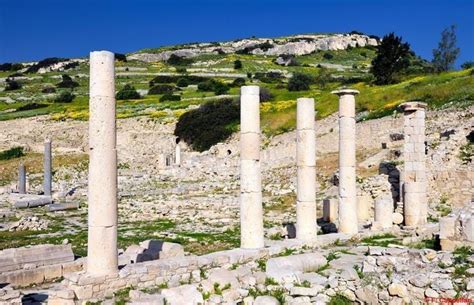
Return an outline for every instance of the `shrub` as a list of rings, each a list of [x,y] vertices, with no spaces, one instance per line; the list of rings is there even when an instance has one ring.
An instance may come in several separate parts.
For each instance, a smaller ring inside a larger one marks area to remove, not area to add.
[[[194,149],[200,151],[208,150],[212,146],[227,139],[232,133],[232,127],[238,123],[240,115],[240,107],[238,102],[231,99],[221,99],[221,100],[209,102],[202,105],[198,108],[185,113],[180,117],[176,126],[174,134],[183,140]]]
[[[245,85],[245,79],[243,78],[237,78],[232,82],[232,86],[235,87],[240,87]]]
[[[186,68],[182,67],[177,67],[176,70],[177,73],[185,74],[187,72]]]
[[[461,63],[461,68],[465,70],[469,69],[474,67],[474,61],[468,61],[466,62],[462,64]]]
[[[53,87],[48,87],[44,88],[40,91],[43,93],[55,93],[56,91],[57,90]]]
[[[67,88],[72,89],[79,86],[79,85],[77,82],[73,81],[71,77],[69,75],[65,74],[63,75],[62,76],[62,81],[56,85],[56,87],[61,88]]]
[[[319,72],[316,76],[315,78],[315,82],[317,85],[318,83],[321,88],[325,88],[326,84],[330,82],[331,80],[331,74],[327,68],[320,68]]]
[[[260,91],[259,94],[260,98],[260,102],[267,102],[273,99],[274,97],[274,96],[270,91],[269,89],[264,87],[260,87]]]
[[[230,89],[228,85],[221,82],[217,82],[214,84],[214,88],[213,90],[216,95],[221,95],[226,94],[229,90]]]
[[[127,62],[127,60],[126,55],[120,53],[116,53],[114,54],[115,56],[115,60],[118,61]]]
[[[64,70],[67,70],[72,69],[79,66],[79,63],[77,62],[72,62],[65,64],[63,67]]]
[[[172,93],[173,92],[175,88],[173,86],[167,85],[156,85],[149,89],[148,94],[149,95],[155,95]]]
[[[164,94],[160,99],[160,102],[169,101],[179,101],[181,100],[181,96],[179,95],[175,95],[167,93],[168,94]]]
[[[229,87],[229,86],[219,81],[212,79],[210,79],[206,81],[198,84],[198,90],[201,91],[208,91],[206,92],[212,91],[217,95],[219,95],[227,93],[230,88]]]
[[[135,99],[139,99],[140,97],[140,95],[132,85],[126,84],[116,95],[116,99],[118,100]]]
[[[7,78],[6,83],[6,85],[4,91],[11,91],[21,89],[22,87],[21,83],[12,79]]]
[[[37,103],[28,103],[28,104],[21,106],[15,110],[17,112],[29,110],[32,110],[46,107],[49,105]]]
[[[189,83],[187,79],[185,78],[180,78],[176,83],[177,86],[180,87],[185,87],[189,86]]]
[[[313,81],[312,77],[309,75],[300,73],[296,73],[289,79],[288,84],[288,90],[291,91],[303,91],[308,90],[310,89],[310,85]]]
[[[6,72],[9,71],[16,71],[22,69],[24,67],[23,64],[19,63],[3,63],[5,64],[0,64],[0,71]]]
[[[329,60],[333,59],[334,56],[330,53],[324,53],[323,58],[327,60]]]
[[[200,82],[204,82],[210,78],[205,78],[205,77],[186,75],[158,75],[149,82],[150,87],[152,87],[156,84],[160,84],[158,83],[164,84],[175,83],[179,80],[182,79],[186,79],[189,85],[190,84],[199,84]]]
[[[168,58],[167,63],[174,66],[184,66],[189,65],[193,63],[193,60],[188,58],[182,57],[175,54],[170,54],[172,55]]]
[[[62,91],[54,100],[55,103],[70,103],[74,100],[75,96],[74,94],[73,94],[69,91]]]
[[[239,60],[235,60],[234,63],[234,69],[239,70],[237,69],[242,69],[243,66],[241,61]]]
[[[13,147],[13,148],[6,150],[0,152],[0,160],[8,160],[16,158],[18,158],[25,155],[23,147]]]
[[[268,72],[264,73],[260,72],[255,73],[254,78],[259,80],[265,83],[276,83],[280,82],[280,80],[284,78],[282,74],[278,72],[274,72],[270,71],[272,72]]]

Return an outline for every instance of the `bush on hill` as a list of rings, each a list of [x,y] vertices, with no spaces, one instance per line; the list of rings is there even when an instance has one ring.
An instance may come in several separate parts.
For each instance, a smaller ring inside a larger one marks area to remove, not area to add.
[[[174,134],[183,140],[194,149],[200,151],[208,150],[212,146],[227,139],[233,132],[232,127],[239,122],[240,114],[240,106],[238,100],[226,99],[216,101],[212,101],[202,105],[198,108],[184,113],[179,119],[175,129]]]
[[[127,59],[125,54],[117,53],[113,54],[115,55],[115,60],[118,61],[127,62]]]
[[[277,83],[281,81],[284,77],[281,73],[277,72],[271,72],[273,71],[269,72],[259,72],[255,73],[254,78],[260,80],[261,82],[268,83]]]
[[[264,87],[260,87],[259,95],[260,97],[260,102],[266,102],[271,101],[274,97],[274,96],[270,91],[269,89]]]
[[[235,70],[242,69],[243,66],[241,61],[239,60],[235,60],[234,63],[234,68]]]
[[[38,109],[47,107],[49,105],[38,103],[28,103],[28,104],[21,106],[14,111],[18,112],[22,111]]]
[[[65,74],[63,75],[62,76],[62,81],[55,86],[58,88],[67,88],[72,89],[79,86],[79,85],[77,82],[73,81],[71,77],[69,75]]]
[[[22,69],[24,67],[23,64],[19,63],[3,63],[5,64],[0,64],[0,71],[4,72],[11,71],[16,71]]]
[[[237,78],[232,82],[232,86],[235,87],[240,87],[245,85],[245,79],[243,78]]]
[[[179,101],[181,100],[181,96],[179,95],[175,95],[168,93],[166,94],[165,94],[160,98],[160,102],[169,101]]]
[[[69,91],[62,91],[54,100],[55,103],[70,103],[74,100],[75,96],[74,94],[73,94]]]
[[[213,92],[217,95],[221,95],[227,93],[230,89],[228,85],[216,80],[212,79],[208,79],[207,81],[199,83],[198,86],[198,90],[200,91]]]
[[[197,76],[185,75],[158,75],[149,82],[149,86],[152,87],[156,84],[163,84],[176,83],[181,79],[185,79],[188,83],[188,85],[195,84],[199,84],[200,82],[204,82],[209,79],[209,78]]]
[[[310,86],[313,82],[313,78],[309,75],[300,73],[296,73],[289,79],[287,87],[289,91],[302,91],[309,90]]]
[[[39,69],[44,68],[51,66],[60,62],[68,61],[68,59],[67,58],[63,58],[51,57],[53,58],[48,58],[44,59],[33,65],[27,68],[26,73],[34,73],[38,72]]]
[[[189,58],[183,57],[174,54],[170,54],[172,55],[168,58],[167,63],[174,66],[184,66],[191,65],[193,62],[193,60]]]
[[[167,85],[156,85],[149,89],[148,94],[149,95],[155,95],[172,93],[173,92],[175,88],[173,86]]]
[[[6,80],[6,85],[4,91],[11,91],[21,89],[22,87],[21,83],[15,80],[8,78]]]
[[[126,84],[116,95],[116,99],[118,100],[137,99],[141,98],[140,94],[138,93],[134,87],[128,84]]]
[[[463,62],[465,63],[461,64],[461,68],[465,70],[472,68],[474,68],[474,61],[466,61],[468,62]]]

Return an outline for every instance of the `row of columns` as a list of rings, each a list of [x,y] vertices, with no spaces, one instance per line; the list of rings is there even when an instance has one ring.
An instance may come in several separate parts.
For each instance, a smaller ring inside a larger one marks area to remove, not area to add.
[[[114,54],[107,51],[98,51],[90,54],[89,157],[89,178],[88,201],[89,205],[88,224],[88,245],[87,272],[94,276],[116,274],[118,270],[117,253],[117,167],[114,68]],[[241,90],[240,175],[241,179],[240,200],[241,249],[255,249],[264,247],[264,240],[260,149],[261,143],[259,86],[243,86]],[[316,217],[316,144],[314,99],[300,98],[297,102],[297,128],[296,132],[297,144],[297,238],[306,241],[313,241],[316,237],[317,226]],[[359,92],[350,88],[331,92],[339,96],[339,214],[339,232],[354,234],[358,232],[356,185],[355,132],[355,96]],[[376,212],[382,218],[386,217],[386,202],[378,204],[381,210]],[[410,206],[408,199],[404,207]],[[421,131],[417,129],[417,136]],[[180,152],[176,151],[178,157]]]

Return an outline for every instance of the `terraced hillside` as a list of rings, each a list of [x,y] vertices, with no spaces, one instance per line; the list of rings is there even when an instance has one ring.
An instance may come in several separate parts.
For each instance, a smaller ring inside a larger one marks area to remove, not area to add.
[[[336,97],[330,94],[331,90],[341,86],[351,86],[361,91],[358,101],[359,119],[368,119],[391,114],[401,102],[415,99],[425,101],[432,107],[472,105],[474,98],[474,78],[471,70],[436,74],[425,73],[428,63],[413,55],[408,73],[398,76],[402,79],[397,85],[377,86],[371,84],[370,64],[376,53],[377,38],[354,33],[351,34],[303,35],[270,39],[251,38],[229,42],[192,44],[143,50],[130,54],[117,56],[116,69],[116,88],[119,92],[125,85],[132,85],[142,97],[138,99],[127,98],[118,101],[117,112],[118,118],[145,116],[165,122],[175,121],[185,112],[211,100],[238,96],[240,85],[253,84],[263,87],[262,122],[263,131],[269,135],[282,133],[294,128],[296,98],[304,96],[315,98],[317,102],[318,118],[325,117],[336,110]],[[9,68],[4,66],[0,76],[1,84],[5,89],[0,91],[0,120],[4,120],[48,114],[55,120],[75,119],[86,120],[88,115],[88,59],[56,59],[52,58],[38,63],[27,63]],[[290,88],[291,77],[298,73],[310,76],[310,88]],[[230,121],[225,127],[231,132],[236,128],[238,121]],[[74,99],[70,102],[68,96],[63,92],[72,92]]]

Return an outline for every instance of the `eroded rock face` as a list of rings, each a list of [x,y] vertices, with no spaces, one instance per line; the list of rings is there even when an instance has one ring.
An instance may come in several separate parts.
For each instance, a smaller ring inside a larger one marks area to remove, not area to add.
[[[249,53],[259,55],[303,55],[310,54],[316,51],[321,50],[325,51],[330,50],[344,50],[350,47],[355,47],[374,46],[378,45],[378,41],[374,38],[364,35],[352,34],[337,34],[335,35],[301,35],[282,38],[270,39],[261,38],[257,39],[246,39],[235,42],[226,42],[215,45],[211,45],[207,43],[186,45],[181,49],[164,51],[157,53],[136,53],[127,57],[128,60],[138,60],[148,62],[166,61],[173,55],[189,58],[195,57],[204,54],[218,54],[218,52],[233,53],[247,49]],[[263,43],[267,47],[262,47]]]

